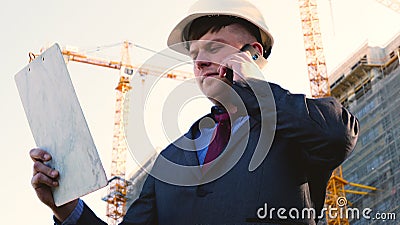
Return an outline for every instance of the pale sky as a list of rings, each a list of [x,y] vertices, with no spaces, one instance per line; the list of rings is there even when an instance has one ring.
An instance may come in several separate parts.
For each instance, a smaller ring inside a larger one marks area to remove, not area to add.
[[[89,50],[99,46],[114,44],[127,39],[136,44],[158,51],[165,49],[167,36],[178,20],[184,16],[187,9],[195,0],[103,1],[79,1],[75,0],[63,1],[42,0],[38,1],[17,0],[4,2],[0,10],[0,23],[2,31],[0,60],[1,64],[0,89],[1,108],[0,115],[1,126],[0,135],[1,150],[4,160],[1,166],[1,182],[2,204],[0,208],[2,224],[24,224],[28,222],[33,225],[53,224],[50,210],[37,199],[30,184],[32,173],[32,163],[28,154],[29,150],[35,146],[14,81],[14,75],[28,64],[28,52],[32,51],[37,53],[41,47],[56,42],[63,46],[69,45],[76,46],[83,50]],[[332,0],[332,11],[327,0],[318,0],[325,52],[329,72],[337,66],[368,40],[373,45],[382,46],[393,38],[400,30],[400,15],[372,0]],[[275,45],[265,73],[267,80],[277,83],[293,92],[309,94],[309,88],[297,0],[251,0],[260,8],[275,39]],[[114,90],[118,79],[118,71],[70,62],[69,69],[79,99],[107,173],[109,171],[115,98]],[[84,198],[96,213],[104,220],[106,206],[100,198],[107,193],[105,188]],[[151,54],[147,51],[137,48],[132,48],[132,59],[134,64],[142,64]],[[118,60],[119,46],[91,54]]]

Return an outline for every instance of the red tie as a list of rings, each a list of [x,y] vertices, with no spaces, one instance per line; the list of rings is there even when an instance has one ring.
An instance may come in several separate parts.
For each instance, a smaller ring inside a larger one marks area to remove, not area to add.
[[[204,162],[204,164],[205,164],[212,161],[219,156],[219,154],[223,151],[227,144],[229,140],[231,132],[231,126],[229,116],[230,115],[226,112],[222,112],[224,113],[214,114],[214,118],[218,123],[218,124],[214,132],[213,139],[211,143],[208,147],[208,148]]]

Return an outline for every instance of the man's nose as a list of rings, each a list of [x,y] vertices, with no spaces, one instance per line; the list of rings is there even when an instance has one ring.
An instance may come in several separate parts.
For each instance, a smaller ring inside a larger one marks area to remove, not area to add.
[[[196,59],[195,62],[196,67],[198,70],[202,69],[211,65],[211,64],[210,60],[206,59],[208,58],[203,55],[205,54],[199,54]]]
[[[195,63],[197,69],[202,69],[211,65],[211,62],[210,61],[202,60],[196,60]]]

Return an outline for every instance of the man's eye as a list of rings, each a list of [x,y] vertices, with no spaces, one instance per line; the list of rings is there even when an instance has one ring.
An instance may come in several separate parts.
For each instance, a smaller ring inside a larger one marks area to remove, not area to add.
[[[190,56],[193,61],[196,60],[197,56],[197,54],[193,53],[194,54],[190,54]]]
[[[222,47],[219,46],[215,46],[217,47],[210,47],[209,50],[210,53],[215,53]]]

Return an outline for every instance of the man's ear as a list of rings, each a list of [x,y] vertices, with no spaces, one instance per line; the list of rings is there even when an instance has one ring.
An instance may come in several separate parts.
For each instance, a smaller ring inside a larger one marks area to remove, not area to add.
[[[263,56],[263,52],[264,50],[262,44],[261,44],[258,42],[254,42],[250,44],[253,48],[257,50],[257,51],[260,55],[260,57],[255,61],[258,66],[259,66],[261,70],[262,69],[266,66],[267,62],[267,61]]]
[[[263,53],[263,46],[258,42],[254,42],[250,44],[253,48],[255,48],[261,57],[262,57]]]

